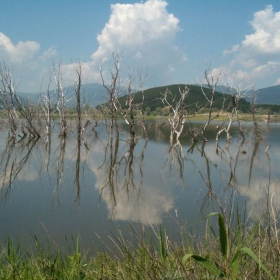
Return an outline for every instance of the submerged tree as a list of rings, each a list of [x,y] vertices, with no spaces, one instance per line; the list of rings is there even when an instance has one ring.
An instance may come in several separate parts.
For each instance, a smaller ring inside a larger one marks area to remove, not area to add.
[[[13,136],[17,136],[17,129],[19,125],[19,117],[18,115],[19,113],[25,122],[21,128],[24,137],[28,133],[33,137],[39,138],[40,136],[39,130],[36,126],[36,122],[39,118],[38,109],[36,105],[30,100],[24,105],[17,94],[17,85],[18,83],[14,81],[14,78],[10,69],[4,62],[3,65],[0,65],[0,90],[2,101],[2,105],[3,109],[7,112],[8,120]]]
[[[176,141],[178,142],[184,128],[184,124],[187,117],[187,109],[185,104],[185,100],[189,92],[189,89],[187,85],[186,85],[184,89],[179,88],[179,100],[175,95],[171,101],[170,98],[172,94],[168,88],[166,90],[162,95],[161,99],[164,106],[168,108],[170,112],[168,119],[170,126],[170,145],[173,146],[174,142],[174,137],[176,134]]]
[[[64,82],[62,72],[62,68],[61,63],[60,61],[57,65],[53,65],[53,73],[56,87],[57,101],[56,105],[56,109],[59,115],[60,121],[60,135],[64,138],[67,134],[67,129],[68,127],[66,117],[66,104],[70,101],[67,98],[66,94],[66,90],[64,86]]]
[[[116,128],[118,126],[117,121],[118,115],[122,118],[129,127],[130,133],[130,138],[134,140],[136,135],[135,128],[135,115],[139,112],[142,118],[142,125],[145,131],[144,120],[144,116],[143,109],[144,97],[143,84],[146,79],[148,75],[142,76],[138,70],[138,77],[136,77],[131,69],[128,74],[125,82],[121,80],[120,73],[121,70],[120,65],[120,55],[114,52],[112,52],[113,67],[110,71],[111,79],[110,85],[106,85],[102,67],[100,69],[100,73],[102,81],[103,86],[107,92],[106,100],[107,99],[106,107],[109,111],[111,122],[111,129],[115,124]],[[142,92],[142,101],[135,103],[135,96],[137,92]],[[120,100],[120,96],[124,96],[124,102]]]
[[[41,90],[40,93],[40,102],[41,108],[44,114],[43,115],[44,120],[45,118],[46,125],[45,123],[46,128],[45,133],[47,137],[49,137],[51,133],[51,128],[52,110],[53,112],[52,104],[52,100],[55,93],[54,91],[52,92],[51,92],[50,88],[53,78],[52,74],[49,75],[49,80],[48,80],[46,89],[45,91]],[[42,89],[43,85],[43,83],[41,87]]]
[[[227,141],[229,144],[231,138],[230,131],[232,123],[235,121],[238,123],[239,129],[241,135],[243,140],[245,140],[245,136],[240,122],[239,105],[240,99],[245,97],[247,92],[248,92],[249,88],[244,90],[242,88],[240,84],[238,87],[235,87],[233,83],[228,82],[225,84],[229,97],[230,95],[231,101],[228,105],[228,107],[224,110],[228,117],[228,120],[222,123],[221,125],[217,126],[216,142],[218,142],[219,137],[221,133],[225,132],[226,133]]]
[[[17,82],[15,82],[9,67],[4,63],[0,65],[0,76],[1,82],[0,86],[1,102],[1,108],[6,112],[8,120],[9,127],[14,138],[17,134],[17,131],[19,119],[18,114],[16,110],[15,98],[15,94],[17,87]]]
[[[217,76],[215,78],[214,76],[210,65],[204,72],[204,77],[206,81],[207,86],[210,91],[210,96],[207,95],[202,84],[201,85],[201,91],[207,101],[204,107],[208,109],[208,111],[207,115],[208,115],[206,123],[203,126],[201,130],[201,134],[204,140],[204,142],[208,142],[205,136],[205,132],[211,121],[218,116],[219,116],[220,113],[217,113],[214,117],[213,114],[213,106],[215,98],[216,89],[219,79],[221,75],[221,70],[220,70]],[[223,110],[225,100],[225,98],[221,110],[220,108],[220,112]]]

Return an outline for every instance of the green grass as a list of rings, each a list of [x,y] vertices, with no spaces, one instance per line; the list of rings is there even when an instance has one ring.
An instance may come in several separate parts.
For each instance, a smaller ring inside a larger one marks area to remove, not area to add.
[[[262,222],[247,226],[238,219],[229,229],[221,213],[211,213],[207,218],[205,237],[198,237],[192,236],[180,226],[182,240],[174,243],[165,230],[161,227],[157,230],[151,231],[149,240],[132,228],[131,232],[134,237],[134,241],[126,241],[121,233],[116,237],[112,237],[112,247],[116,248],[113,253],[108,251],[108,247],[92,255],[90,251],[82,252],[78,238],[71,243],[71,250],[67,253],[57,247],[50,241],[48,246],[42,247],[35,235],[33,239],[35,249],[26,250],[21,242],[9,239],[0,246],[0,279],[140,279],[221,279],[279,279],[280,263],[280,251],[277,226],[263,226]]]
[[[196,115],[189,118],[190,121],[207,121],[208,119],[208,114],[196,114]],[[242,113],[238,116],[240,117],[240,121],[248,122],[252,122],[252,115],[248,113]],[[168,118],[168,116],[155,116],[149,115],[151,116],[145,116],[145,120],[165,119],[167,120]],[[256,120],[259,122],[267,122],[267,116],[265,115],[256,115]],[[222,122],[227,121],[229,120],[228,116],[224,114],[225,115],[218,116],[220,117],[214,119],[214,121],[220,121]],[[278,116],[271,116],[270,122],[280,122],[280,117]],[[216,116],[214,112],[212,117]]]

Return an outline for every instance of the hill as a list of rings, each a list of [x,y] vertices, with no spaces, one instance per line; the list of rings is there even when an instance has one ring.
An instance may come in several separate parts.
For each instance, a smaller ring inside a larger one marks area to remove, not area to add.
[[[171,91],[172,95],[168,99],[170,103],[173,97],[175,101],[178,101],[180,97],[179,89],[183,90],[186,86],[182,84],[178,84],[174,85],[169,85],[161,87],[157,87],[144,90],[145,102],[144,100],[143,109],[148,111],[148,107],[151,111],[155,111],[158,108],[163,108],[164,106],[160,98],[161,98],[167,87]],[[188,87],[190,90],[185,100],[185,105],[189,110],[189,111],[193,112],[199,108],[201,108],[207,104],[205,97],[202,92],[200,86],[190,85]],[[213,108],[218,109],[222,108],[224,97],[226,98],[225,107],[231,106],[232,99],[230,95],[226,95],[220,92],[216,92],[214,101]],[[248,112],[250,108],[250,103],[245,100],[246,99],[241,99],[239,103],[239,110],[244,112]],[[139,92],[135,94],[134,104],[141,103],[143,93]],[[210,96],[210,89],[205,89],[206,96],[209,98]],[[125,100],[125,97],[121,97],[119,100],[124,104]]]
[[[144,111],[147,107],[149,110],[154,111],[158,108],[163,108],[164,106],[161,100],[161,93],[165,92],[167,86],[172,93],[172,96],[175,96],[175,100],[179,98],[179,88],[183,89],[185,85],[181,84],[171,85],[152,88],[144,90],[145,94]],[[272,111],[279,112],[280,110],[280,85],[260,89],[255,91],[257,107],[263,107],[266,109],[270,107]],[[97,83],[90,83],[82,85],[81,98],[84,104],[87,104],[92,107],[95,107],[106,102],[106,91],[102,85]],[[189,85],[190,91],[186,99],[186,106],[195,106],[194,104],[200,107],[204,106],[206,102],[205,98],[202,93],[200,85]],[[214,108],[220,109],[222,106],[223,96],[229,92],[226,87],[221,85],[218,85],[215,99]],[[22,100],[23,104],[27,104],[27,100],[31,98],[34,103],[39,103],[40,99],[40,95],[37,93],[25,93],[19,92],[18,95]],[[67,106],[74,107],[76,103],[74,87],[70,86],[65,88],[68,101]],[[252,99],[252,92],[248,92],[246,100],[241,100],[239,104],[239,109],[245,112],[249,112],[249,103]],[[136,93],[135,100],[136,103],[140,103],[142,99],[141,93]],[[50,93],[53,94],[52,102],[54,103],[58,100],[54,89]],[[227,107],[231,101],[230,94],[227,100]],[[209,90],[205,84],[205,92],[210,95]],[[124,103],[124,97],[120,98]],[[264,104],[269,104],[266,106],[262,105]]]
[[[267,87],[265,88],[259,89],[254,92],[250,91],[247,98],[246,96],[246,101],[247,99],[250,103],[252,101],[252,97],[254,93],[256,97],[256,103],[259,104],[273,104],[280,105],[280,85],[276,85],[276,86]]]

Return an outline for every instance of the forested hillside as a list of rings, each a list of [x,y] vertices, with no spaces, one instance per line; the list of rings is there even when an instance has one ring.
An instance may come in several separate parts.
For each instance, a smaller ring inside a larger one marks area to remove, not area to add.
[[[167,87],[172,94],[167,98],[170,103],[174,98],[174,102],[178,101],[180,97],[180,93],[179,89],[183,90],[186,86],[182,84],[177,84],[175,85],[170,85],[161,87],[151,88],[144,91],[144,96],[145,98],[143,106],[143,111],[155,111],[159,108],[164,108],[164,105],[161,99],[163,93],[166,91]],[[190,90],[185,100],[185,106],[188,111],[192,113],[192,112],[197,111],[202,108],[207,105],[207,101],[201,90],[200,86],[190,85],[188,87]],[[232,97],[229,95],[223,94],[219,92],[216,92],[214,101],[213,108],[219,110],[223,107],[224,98],[226,99],[224,107],[230,110],[232,101]],[[239,110],[243,112],[249,112],[250,108],[250,103],[243,99],[239,100]],[[134,99],[134,104],[141,103],[142,99],[142,92],[137,92]],[[204,89],[206,95],[209,99],[211,93],[209,89]],[[122,96],[119,100],[124,104],[126,96]]]

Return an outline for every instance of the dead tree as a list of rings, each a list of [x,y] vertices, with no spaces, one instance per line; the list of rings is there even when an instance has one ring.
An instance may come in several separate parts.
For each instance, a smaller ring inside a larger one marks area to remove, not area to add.
[[[46,91],[44,93],[41,89],[40,94],[40,100],[41,108],[44,114],[43,113],[43,117],[45,120],[46,127],[45,132],[45,133],[48,137],[51,133],[51,127],[52,109],[52,100],[55,93],[54,90],[52,93],[50,90],[50,86],[52,82],[53,78],[51,74],[50,73],[49,78],[47,85]]]
[[[37,105],[33,104],[33,103],[30,99],[27,105],[24,105],[17,94],[17,83],[14,82],[13,76],[9,67],[4,63],[0,68],[1,89],[0,90],[3,100],[2,104],[8,114],[8,116],[10,127],[14,136],[17,134],[16,131],[18,126],[17,122],[19,119],[18,112],[25,121],[24,127],[22,127],[22,131],[25,136],[26,134],[24,128],[34,137],[40,138],[40,134],[35,124],[36,120],[39,118]]]
[[[242,89],[241,83],[238,87],[235,87],[233,83],[227,82],[225,85],[227,89],[228,95],[230,96],[230,100],[228,108],[225,110],[228,116],[228,119],[226,127],[224,127],[224,123],[221,125],[217,127],[216,141],[218,142],[219,137],[222,132],[225,132],[227,136],[227,141],[229,144],[231,138],[230,131],[231,126],[234,121],[238,122],[239,130],[243,140],[245,140],[245,136],[241,125],[239,111],[239,103],[241,99],[246,97],[247,94],[251,87],[251,86],[246,89]]]
[[[175,134],[177,143],[182,133],[184,128],[184,124],[187,116],[187,109],[185,104],[185,100],[189,92],[189,87],[188,89],[187,84],[184,89],[179,88],[179,100],[176,95],[172,98],[172,93],[167,87],[166,90],[162,95],[161,100],[164,106],[169,108],[170,112],[168,119],[170,126],[170,145],[173,146],[174,140],[174,138]]]
[[[66,117],[66,105],[69,100],[66,99],[66,91],[64,87],[63,80],[62,70],[61,68],[61,64],[60,61],[57,65],[53,65],[53,70],[54,78],[56,86],[57,101],[56,105],[56,109],[59,115],[60,119],[60,136],[65,137],[66,137],[67,133],[67,129],[68,127]]]
[[[82,118],[81,99],[81,95],[82,77],[82,64],[80,63],[76,64],[78,65],[74,65],[75,70],[76,74],[77,80],[74,87],[75,91],[76,101],[77,122],[77,133],[81,135],[82,131]]]
[[[147,134],[145,128],[144,116],[143,109],[144,97],[143,84],[147,77],[148,76],[142,76],[138,71],[138,78],[137,80],[132,71],[129,71],[127,80],[127,84],[124,86],[125,96],[125,102],[123,106],[117,98],[117,100],[119,111],[123,119],[130,129],[130,136],[131,140],[134,140],[136,135],[135,128],[135,116],[139,111],[141,116],[142,126],[144,129],[147,139]],[[141,94],[142,96],[140,101],[136,103],[135,98],[136,94]]]
[[[8,121],[9,127],[12,133],[13,138],[17,135],[17,131],[19,119],[18,114],[16,110],[15,98],[15,94],[17,86],[17,83],[15,83],[11,72],[9,67],[4,63],[2,64],[4,65],[0,64],[0,76],[1,82],[0,86],[1,102],[1,108],[6,112]]]
[[[105,82],[102,67],[100,69],[100,73],[102,81],[103,86],[106,90],[108,94],[107,99],[107,106],[109,110],[111,121],[111,128],[115,124],[117,127],[117,117],[120,116],[125,122],[129,126],[130,132],[130,138],[134,140],[136,135],[135,128],[135,115],[140,112],[142,119],[142,124],[145,131],[144,120],[143,118],[144,114],[142,108],[143,107],[144,99],[143,82],[147,79],[147,75],[143,76],[138,72],[138,78],[136,78],[131,70],[129,71],[128,76],[126,80],[126,84],[123,84],[120,77],[120,56],[114,52],[112,53],[113,65],[111,71],[111,83],[108,87]],[[142,93],[142,97],[141,102],[135,103],[135,97],[137,93]],[[119,101],[122,94],[124,94],[124,102]]]
[[[27,106],[24,106],[21,102],[17,95],[15,95],[18,106],[17,105],[20,115],[24,118],[26,122],[26,126],[25,127],[32,136],[35,137],[40,138],[40,133],[37,127],[36,126],[36,122],[38,125],[40,118],[38,110],[38,105],[33,103],[32,99],[29,99],[28,102]]]
[[[107,99],[106,109],[110,110],[109,111],[111,122],[110,127],[111,125],[111,132],[114,125],[118,128],[117,121],[117,112],[116,103],[119,96],[120,88],[119,82],[120,82],[119,78],[120,70],[120,56],[112,51],[113,64],[112,68],[110,71],[111,76],[111,80],[110,85],[106,85],[104,76],[102,66],[100,66],[100,75],[102,80],[102,84],[105,89],[107,92],[106,101]],[[118,129],[117,132],[118,134]]]
[[[204,140],[204,142],[207,142],[207,140],[205,136],[205,132],[210,123],[213,118],[213,105],[215,100],[215,96],[217,84],[221,75],[221,69],[219,72],[217,76],[215,78],[213,75],[211,68],[211,66],[209,66],[204,72],[204,77],[206,81],[207,86],[210,91],[210,96],[207,96],[207,95],[202,84],[201,85],[201,90],[207,102],[204,108],[208,108],[208,115],[206,123],[204,125],[201,130],[201,134]]]

